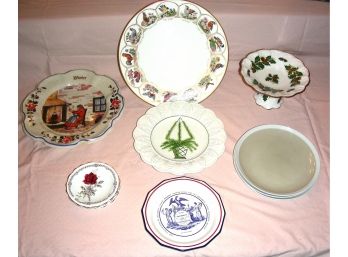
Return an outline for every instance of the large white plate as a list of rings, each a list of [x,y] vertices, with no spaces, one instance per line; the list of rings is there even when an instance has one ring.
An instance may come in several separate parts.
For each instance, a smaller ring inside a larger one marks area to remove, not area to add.
[[[118,93],[119,89],[115,81],[105,76],[95,74],[94,72],[87,70],[73,70],[66,73],[53,75],[41,81],[37,88],[28,95],[23,102],[22,110],[25,115],[24,122],[24,129],[32,138],[41,140],[52,146],[72,146],[77,144],[82,141],[91,141],[104,135],[106,131],[112,127],[113,122],[122,112],[124,105],[123,97]]]
[[[220,232],[224,223],[225,212],[222,201],[218,193],[204,181],[186,177],[177,177],[179,178],[168,179],[163,181],[148,193],[142,208],[142,215],[146,229],[157,242],[164,246],[172,248],[181,251],[185,251],[203,247],[212,241]]]
[[[104,163],[92,162],[81,165],[77,168],[69,175],[67,183],[67,192],[70,199],[76,204],[82,207],[89,208],[97,208],[104,207],[113,201],[116,197],[119,191],[120,183],[119,178],[115,170],[110,166]]]
[[[183,101],[169,102],[151,108],[138,120],[137,125],[133,133],[135,150],[140,154],[143,161],[151,165],[160,172],[169,172],[178,175],[182,175],[186,173],[191,173],[198,172],[207,167],[212,165],[223,154],[225,147],[226,135],[223,124],[215,115],[214,112],[196,103],[190,103]]]
[[[258,192],[269,197],[282,199],[297,197],[305,193],[313,186],[319,175],[320,167],[320,161],[319,156],[313,144],[303,135],[299,132],[286,126],[276,125],[262,125],[249,130],[240,138],[235,146],[233,155],[234,163],[237,172],[245,183]]]
[[[164,102],[181,100],[188,101],[201,102],[211,94],[219,85],[226,70],[228,59],[228,47],[226,38],[221,26],[215,17],[206,10],[198,5],[187,1],[174,0],[172,1],[160,1],[152,4],[139,11],[130,21],[124,31],[120,40],[118,58],[121,72],[127,84],[134,93],[145,101],[153,105],[157,105]]]

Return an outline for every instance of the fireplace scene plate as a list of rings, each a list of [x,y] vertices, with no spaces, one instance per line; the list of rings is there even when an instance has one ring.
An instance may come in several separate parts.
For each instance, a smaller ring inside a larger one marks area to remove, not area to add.
[[[22,109],[25,115],[24,124],[24,128],[27,133],[35,139],[42,140],[50,145],[61,146],[70,146],[75,145],[82,141],[91,141],[104,135],[106,131],[112,127],[113,122],[122,112],[124,105],[124,98],[118,93],[119,89],[115,81],[105,76],[98,75],[91,71],[87,70],[74,70],[66,73],[53,75],[43,80],[34,91],[29,94],[23,102]]]
[[[149,109],[137,122],[137,126],[133,132],[134,142],[134,146],[144,162],[150,164],[157,170],[163,172],[169,172],[173,174],[179,175],[198,172],[211,165],[224,153],[226,136],[223,124],[211,110],[205,108],[197,103],[190,103],[183,101],[177,102],[168,102]]]

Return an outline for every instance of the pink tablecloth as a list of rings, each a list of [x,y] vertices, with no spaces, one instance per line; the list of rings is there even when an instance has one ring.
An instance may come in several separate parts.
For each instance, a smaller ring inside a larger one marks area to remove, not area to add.
[[[196,1],[215,15],[221,23],[228,39],[230,55],[227,73],[219,87],[202,105],[214,111],[224,124],[227,135],[226,151],[214,165],[192,176],[205,181],[217,190],[222,198],[226,211],[226,218],[221,234],[206,247],[183,253],[161,246],[145,231],[140,211],[146,194],[150,189],[164,179],[174,177],[170,174],[157,172],[150,166],[142,162],[133,145],[132,133],[137,121],[150,106],[135,96],[123,81],[117,65],[117,46],[122,30],[134,13],[152,1],[106,1],[23,0],[19,2],[19,103],[44,77],[78,68],[85,68],[111,77],[116,80],[126,101],[124,113],[107,136],[92,144],[82,144],[70,149],[52,148],[25,135],[21,127],[23,116],[19,116],[19,257],[70,256],[88,257],[141,256],[304,256],[329,256],[329,22],[329,4],[321,1],[276,0],[216,1]],[[321,160],[320,177],[312,190],[301,197],[290,200],[274,200],[260,195],[249,189],[240,179],[233,166],[232,151],[237,140],[248,128],[269,123],[290,126],[306,135],[317,147]],[[253,91],[243,83],[238,72],[240,59],[249,52],[261,48],[276,48],[295,54],[303,60],[311,72],[311,83],[304,92],[286,100],[280,109],[268,111],[257,106],[252,97]],[[79,208],[68,199],[65,186],[67,177],[76,166],[89,161],[101,161],[113,166],[120,176],[122,187],[116,201],[106,208],[94,210]]]

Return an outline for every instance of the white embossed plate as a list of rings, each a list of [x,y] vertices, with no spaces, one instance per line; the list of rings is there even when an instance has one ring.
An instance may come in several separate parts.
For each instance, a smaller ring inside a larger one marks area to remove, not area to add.
[[[76,204],[83,207],[90,208],[97,208],[104,207],[115,199],[119,191],[120,182],[117,174],[115,170],[110,166],[104,163],[92,162],[81,165],[77,168],[69,175],[67,183],[67,192],[70,199]]]
[[[66,73],[53,75],[41,81],[37,88],[29,94],[23,102],[22,109],[25,116],[24,121],[24,129],[32,138],[42,140],[50,145],[59,146],[70,146],[75,145],[82,141],[90,141],[102,136],[107,130],[111,128],[114,120],[119,116],[123,109],[124,105],[123,97],[118,93],[119,89],[115,81],[106,76],[98,75],[91,71],[87,70],[73,70]]]
[[[178,175],[182,175],[186,173],[191,173],[198,172],[207,167],[213,165],[218,158],[224,153],[226,136],[223,124],[215,115],[211,110],[205,108],[199,104],[182,101],[163,103],[158,106],[150,108],[137,122],[137,126],[133,132],[134,144],[135,149],[140,155],[143,161],[151,165],[157,170],[163,172],[169,172]]]
[[[203,247],[210,243],[220,232],[224,223],[225,212],[222,201],[219,195],[213,188],[203,181],[186,177],[178,177],[172,179],[164,180],[147,194],[142,210],[142,215],[147,232],[161,245],[181,251],[185,251]]]
[[[225,35],[219,22],[206,10],[198,5],[187,1],[174,0],[172,1],[160,1],[147,6],[136,14],[127,25],[120,40],[118,60],[121,72],[127,84],[136,95],[145,101],[153,105],[157,105],[164,102],[181,100],[188,101],[201,102],[206,98],[218,87],[225,73],[228,61],[228,47]]]
[[[303,135],[297,131],[288,127],[279,125],[262,125],[251,129],[244,134],[238,141],[235,146],[233,154],[234,164],[237,172],[243,181],[253,189],[258,192],[266,196],[279,199],[292,198],[299,196],[305,193],[313,186],[319,175],[320,167],[320,161],[319,156],[313,144]]]

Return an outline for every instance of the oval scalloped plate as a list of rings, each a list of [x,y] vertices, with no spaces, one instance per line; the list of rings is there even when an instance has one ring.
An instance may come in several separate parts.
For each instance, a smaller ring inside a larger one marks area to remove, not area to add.
[[[228,47],[226,37],[220,24],[215,17],[206,10],[198,5],[187,1],[174,0],[172,1],[161,1],[151,4],[135,14],[126,27],[120,39],[118,56],[121,73],[129,88],[141,99],[153,105],[157,105],[164,102],[180,100],[194,102],[201,102],[215,90],[221,82],[226,71],[228,60]]]
[[[288,53],[277,50],[260,50],[247,54],[249,55],[241,61],[241,73],[246,83],[260,93],[274,97],[289,97],[300,92],[302,92],[309,83],[309,72],[301,60]]]
[[[32,138],[41,140],[52,146],[72,146],[77,144],[82,141],[91,141],[104,135],[106,131],[112,127],[113,122],[122,112],[124,105],[124,98],[118,93],[119,89],[115,81],[106,76],[98,75],[91,71],[87,70],[73,70],[66,73],[53,75],[41,81],[37,88],[29,94],[23,102],[22,106],[22,110],[25,116],[24,121],[24,129]]]
[[[225,212],[221,198],[217,192],[204,181],[186,177],[179,177],[171,179],[164,180],[147,194],[142,210],[142,214],[146,230],[157,242],[163,246],[182,251],[186,251],[203,247],[210,243],[220,232],[224,223]]]
[[[211,110],[205,108],[199,104],[182,101],[164,103],[158,106],[150,108],[137,122],[137,126],[133,132],[134,142],[134,146],[136,150],[140,155],[143,161],[151,165],[157,170],[163,172],[169,172],[173,174],[180,175],[198,172],[207,167],[213,165],[218,158],[223,154],[225,147],[226,135],[223,124],[215,115]]]

